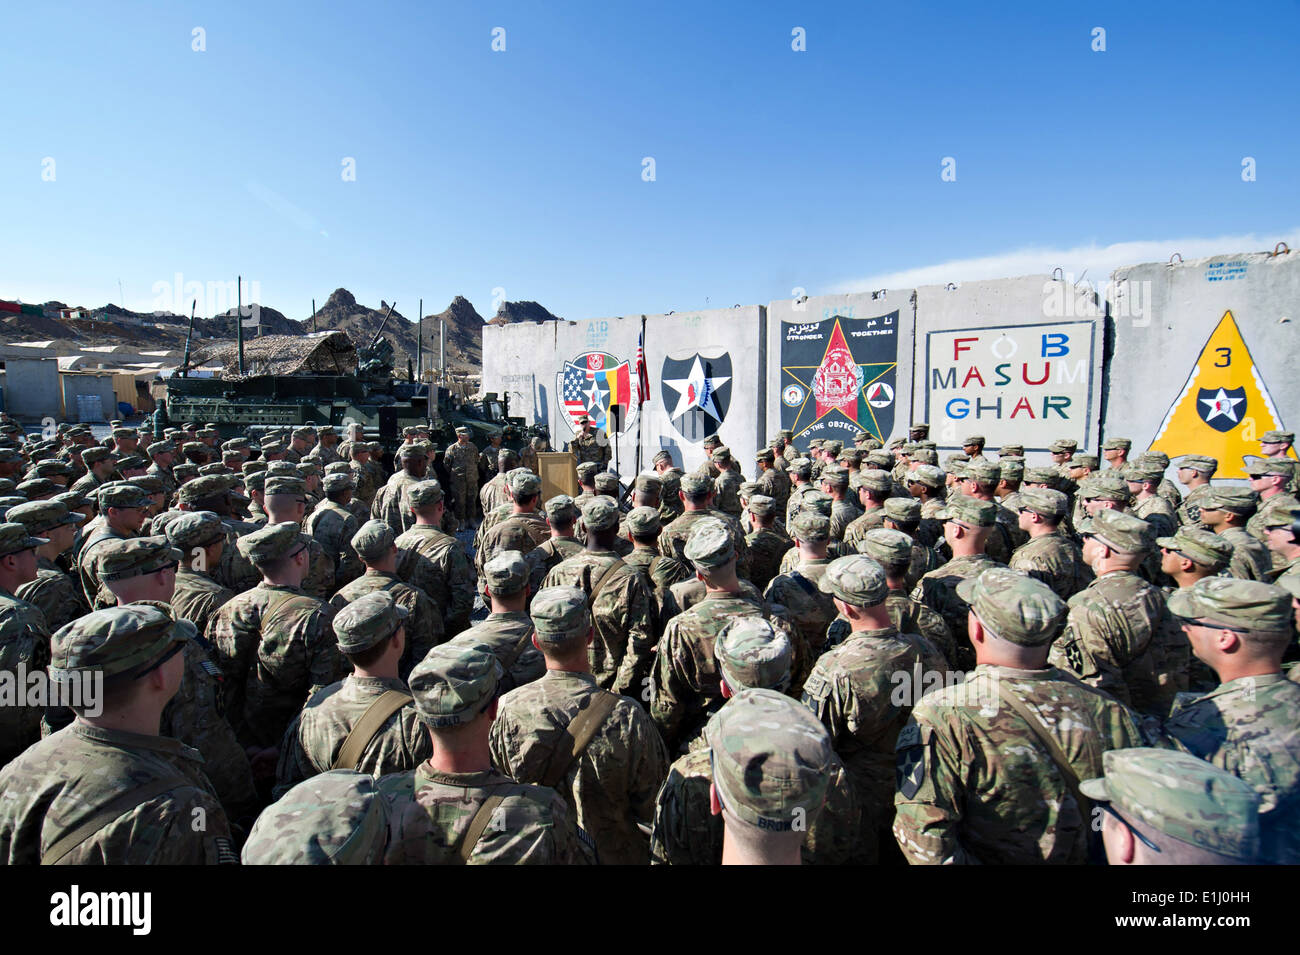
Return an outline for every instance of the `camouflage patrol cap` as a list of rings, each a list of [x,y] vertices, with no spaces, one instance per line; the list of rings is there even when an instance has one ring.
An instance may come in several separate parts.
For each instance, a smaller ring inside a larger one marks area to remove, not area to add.
[[[620,485],[618,475],[608,471],[604,471],[597,474],[593,480],[593,485],[597,494],[616,498],[619,494]]]
[[[887,518],[899,523],[909,523],[918,522],[921,518],[921,504],[918,499],[910,497],[891,497],[884,502],[883,509]]]
[[[0,524],[0,558],[38,547],[48,543],[48,539],[32,535],[23,523],[8,521]],[[17,506],[24,506],[25,502],[20,502]]]
[[[1092,801],[1113,803],[1123,815],[1182,843],[1246,862],[1259,862],[1260,840],[1259,823],[1260,797],[1253,787],[1234,775],[1190,754],[1172,750],[1140,747],[1105,751],[1102,756],[1104,777],[1081,781],[1079,790]]]
[[[1104,451],[1118,450],[1127,451],[1131,450],[1132,444],[1131,439],[1125,438],[1117,438],[1108,440],[1102,444],[1101,449]]]
[[[51,501],[63,504],[70,513],[77,511],[95,502],[83,491],[66,491],[49,499]],[[86,515],[81,515],[83,520]]]
[[[241,464],[241,470],[244,475],[260,472],[268,472],[270,462],[260,459],[246,461]]]
[[[444,491],[439,481],[435,479],[428,479],[408,485],[405,490],[406,499],[411,507],[420,508],[433,506],[444,499]]]
[[[764,831],[787,832],[812,823],[824,804],[832,757],[830,735],[807,707],[774,690],[755,688],[741,691],[714,714],[705,728],[705,738],[710,748],[714,784],[718,799],[729,814]]]
[[[164,440],[151,443],[146,448],[147,454],[151,457],[163,454],[171,453],[175,453],[177,449],[176,444],[170,440]]]
[[[804,457],[800,457],[791,462],[788,467],[790,473],[806,480],[810,477],[812,468],[812,461]]]
[[[221,463],[210,463],[199,467],[198,472],[199,476],[218,475],[233,475],[235,472]],[[135,481],[136,477],[129,480]]]
[[[1076,452],[1065,465],[1070,468],[1088,468],[1095,471],[1100,468],[1100,461],[1096,455]]]
[[[1279,430],[1269,430],[1262,434],[1259,439],[1260,443],[1282,443],[1286,444],[1293,443],[1295,438],[1294,432]]]
[[[1268,529],[1279,527],[1291,527],[1300,521],[1300,508],[1294,507],[1290,508],[1280,508],[1267,513],[1262,520],[1263,528]]]
[[[712,461],[716,463],[731,462],[731,453],[728,447],[720,445],[713,449],[710,456]]]
[[[661,498],[676,499],[680,489],[680,484],[681,472],[671,469],[658,475],[662,484]]]
[[[846,448],[840,451],[837,460],[841,463],[847,466],[857,466],[860,462],[862,458],[862,453],[855,448]]]
[[[350,461],[335,461],[325,465],[324,475],[339,474],[354,474]]]
[[[182,556],[181,552],[173,547],[165,536],[155,536],[108,541],[100,545],[97,556],[100,579],[106,582],[128,579],[156,572],[179,562]]]
[[[1067,495],[1053,488],[1028,487],[1021,489],[1019,509],[1031,511],[1053,521],[1061,521],[1069,512],[1069,499]]]
[[[1151,549],[1154,543],[1154,536],[1151,526],[1144,520],[1133,515],[1112,509],[1103,509],[1094,514],[1084,535],[1095,537],[1110,548],[1121,553],[1132,554],[1141,554]]]
[[[835,455],[839,454],[843,447],[843,441],[828,439],[823,441],[823,449]]]
[[[793,439],[793,429],[784,428],[779,431],[779,435],[788,442]]]
[[[195,478],[181,486],[177,492],[177,500],[183,504],[206,498],[230,494],[233,500],[248,500],[244,496],[235,492],[236,480],[232,475],[208,475]],[[257,482],[265,480],[265,472],[256,472],[245,477],[244,482],[247,487],[257,486]]]
[[[900,531],[886,528],[873,528],[857,544],[858,552],[877,562],[884,568],[904,566],[910,563],[913,544],[912,538]]]
[[[816,543],[829,540],[830,526],[829,518],[815,510],[803,506],[794,516],[791,522],[790,533],[797,540],[806,543]]]
[[[580,484],[590,484],[594,478],[600,466],[595,462],[585,461],[577,465],[576,470]]]
[[[1044,484],[1054,489],[1058,487],[1062,477],[1052,466],[1038,466],[1036,467],[1026,467],[1024,473],[1024,482],[1031,484]]]
[[[756,494],[749,498],[749,510],[752,514],[763,517],[770,516],[776,513],[776,500],[768,495]]]
[[[18,523],[25,526],[29,535],[38,537],[63,525],[77,525],[85,520],[86,515],[82,513],[71,513],[63,503],[51,499],[46,501],[31,502],[14,506],[4,512],[4,521],[11,523]]]
[[[283,522],[276,524],[270,524],[258,530],[238,538],[237,547],[240,553],[256,566],[277,560],[296,552],[306,546],[302,539],[300,525],[295,522]]]
[[[269,476],[278,476],[297,477],[301,476],[298,465],[289,461],[273,461],[267,463],[266,470]]]
[[[928,433],[930,429],[930,424],[927,422],[914,422],[909,425],[909,433],[914,432],[919,432]]]
[[[1017,443],[1009,443],[1003,445],[997,452],[1000,458],[1011,456],[1024,456],[1024,445]]]
[[[593,625],[585,592],[579,588],[558,586],[540,589],[531,604],[530,613],[538,640],[543,643],[560,643],[589,632]]]
[[[513,499],[519,501],[538,495],[541,491],[541,478],[529,470],[520,468],[510,471],[506,476],[506,486]]]
[[[495,656],[476,648],[451,644],[442,644],[432,648],[424,658],[411,672],[408,685],[414,697],[417,713],[422,722],[433,729],[459,726],[473,721],[495,701],[503,669]]]
[[[713,480],[708,476],[692,472],[680,478],[680,491],[689,497],[697,497],[714,492]]]
[[[638,506],[628,513],[626,520],[628,531],[635,536],[647,536],[662,530],[662,524],[658,509],[646,506]]]
[[[1230,563],[1233,551],[1232,543],[1219,535],[1201,528],[1186,526],[1179,528],[1173,536],[1156,538],[1156,543],[1159,547],[1174,551],[1195,562],[1216,571],[1225,567]]]
[[[857,472],[857,486],[866,488],[870,491],[880,494],[887,494],[893,489],[893,480],[888,471],[872,468]]]
[[[1007,482],[1019,482],[1023,480],[1025,469],[1023,461],[1013,458],[999,459],[999,463],[1001,470],[1001,480]]]
[[[356,486],[355,478],[351,474],[337,473],[326,474],[322,481],[322,489],[327,494],[335,494],[347,490],[355,490]]]
[[[559,494],[546,501],[544,508],[546,517],[550,524],[566,524],[575,521],[579,515],[578,509],[572,498],[565,494]]]
[[[364,562],[371,563],[383,559],[394,546],[394,539],[393,529],[384,521],[372,519],[366,522],[352,537],[350,542],[355,552]]]
[[[52,637],[49,677],[56,682],[70,679],[78,671],[100,671],[106,679],[117,676],[126,679],[141,675],[175,642],[193,640],[197,634],[194,625],[187,620],[176,620],[166,611],[150,603],[134,603],[95,611],[78,618],[59,629]]]
[[[497,553],[484,564],[484,579],[491,594],[500,597],[508,596],[521,592],[529,580],[529,569],[521,552],[517,550],[505,550]]]
[[[119,471],[133,470],[147,467],[149,463],[144,457],[137,454],[127,454],[118,458],[117,465]]]
[[[940,468],[930,465],[921,465],[908,472],[905,479],[908,484],[918,484],[933,489],[943,488],[945,481],[945,474]]]
[[[192,441],[181,444],[181,452],[187,455],[191,453],[199,454],[205,456],[209,455],[212,449],[203,442],[196,441]],[[276,442],[264,440],[261,446],[263,452],[268,452],[273,453],[283,450],[283,446]]]
[[[47,497],[62,490],[61,486],[45,478],[36,478],[19,483],[16,488],[16,492],[30,499],[41,497]]]
[[[304,460],[297,465],[299,474],[303,477],[318,476],[321,474],[321,468],[317,460]]]
[[[1207,577],[1197,581],[1192,587],[1175,590],[1169,597],[1168,608],[1174,616],[1187,620],[1204,620],[1210,623],[1261,631],[1290,631],[1294,620],[1290,594],[1281,587],[1256,581],[1225,577]]]
[[[33,469],[38,476],[44,478],[55,476],[70,476],[73,472],[71,465],[66,462],[54,459],[40,461],[34,465]]]
[[[869,453],[882,448],[883,446],[877,438],[873,437],[869,437],[856,443],[856,445],[859,449]]]
[[[1054,639],[1068,613],[1068,606],[1045,583],[1005,567],[991,567],[977,576],[963,580],[956,587],[957,595],[969,605],[987,629],[1003,639],[1024,647],[1042,647]]]
[[[264,492],[267,497],[283,495],[305,499],[306,495],[305,483],[302,478],[279,475],[273,475],[266,478],[264,488]]]
[[[398,456],[402,460],[426,457],[434,451],[430,443],[423,441],[417,441],[402,445],[399,449]]]
[[[836,466],[828,465],[821,471],[820,481],[834,488],[847,488],[849,479],[849,473],[846,469]]]
[[[379,795],[376,778],[368,774],[336,768],[311,777],[293,787],[257,817],[241,852],[241,862],[246,865],[381,865],[388,843],[388,802]]]
[[[673,460],[671,453],[666,450],[661,450],[652,457],[652,464],[657,464],[664,462],[672,464]]]
[[[986,442],[984,435],[972,434],[964,438],[961,443],[963,447],[971,445],[978,445],[982,447]]]
[[[996,523],[997,507],[993,503],[958,493],[951,496],[935,514],[937,520],[951,520],[979,527],[991,527]]]
[[[712,569],[725,565],[736,557],[735,543],[727,526],[717,519],[707,518],[696,523],[689,534],[684,550],[684,556],[694,564],[697,570],[703,571]]]
[[[250,449],[250,442],[248,438],[240,436],[228,439],[222,443],[220,447],[224,451],[242,451]],[[332,432],[332,429],[321,429],[322,434],[328,431]]]
[[[332,624],[339,650],[344,653],[354,655],[368,650],[394,635],[409,615],[409,610],[397,603],[390,593],[383,591],[374,591],[353,600],[337,613]]]
[[[641,472],[636,477],[634,483],[634,491],[642,493],[651,493],[662,494],[663,482],[660,476],[654,472]]]
[[[427,429],[416,426],[404,426],[401,432],[403,438],[410,438],[418,434],[427,433]]]
[[[1073,454],[1076,450],[1078,446],[1078,441],[1071,439],[1057,439],[1049,444],[1049,451],[1053,453],[1066,453]]]
[[[82,453],[82,462],[88,466],[110,458],[116,458],[116,454],[107,448],[100,446],[93,446],[85,449]]]
[[[938,457],[937,453],[934,449],[924,448],[918,448],[909,455],[911,460],[922,464],[938,466]]]
[[[16,489],[16,482],[7,478],[0,478],[0,495],[13,495]]]
[[[789,638],[784,632],[773,628],[770,622],[758,615],[733,617],[719,632],[714,648],[720,674],[734,694],[750,688],[762,688],[783,692],[790,686],[793,648]]]
[[[251,472],[245,475],[243,481],[244,489],[249,492],[256,491],[264,491],[266,482],[269,476],[265,470]],[[200,497],[206,497],[208,495],[193,491]]]
[[[589,531],[601,531],[616,527],[619,521],[619,510],[614,500],[608,496],[598,495],[585,503],[582,509],[582,517],[584,525]]]
[[[720,438],[717,434],[710,434],[704,438],[702,443],[705,450],[711,451],[713,449],[722,445],[722,442]]]
[[[833,507],[833,500],[830,496],[819,490],[813,490],[804,494],[800,501],[800,510],[808,510],[829,518]]]
[[[985,484],[994,485],[1001,479],[1001,469],[999,464],[986,459],[966,462],[961,476],[966,479]]]
[[[26,498],[21,495],[14,494],[12,495],[0,496],[0,510],[6,510],[9,508],[15,507],[28,502]]]
[[[1209,487],[1198,503],[1201,510],[1221,510],[1247,517],[1254,513],[1258,506],[1259,496],[1253,489],[1246,487],[1223,485]]]
[[[970,461],[970,457],[962,453],[952,453],[945,457],[943,467],[945,471],[951,474],[961,475],[965,465]]]
[[[1163,478],[1165,469],[1157,467],[1151,462],[1134,461],[1127,464],[1122,470],[1122,476],[1128,483],[1135,484],[1149,482],[1158,484]]]
[[[1087,476],[1079,485],[1077,496],[1085,500],[1107,500],[1125,504],[1131,502],[1133,496],[1124,478],[1110,470],[1096,472]]]
[[[381,455],[383,451],[382,443],[378,441],[372,441],[367,443],[369,451],[372,455]]]
[[[756,462],[761,462],[771,464],[775,462],[775,454],[771,447],[757,450],[755,456]]]
[[[520,459],[518,453],[511,449],[507,448],[503,448],[498,451],[497,457],[498,467],[498,471],[507,471],[518,465]]]
[[[819,589],[854,606],[871,607],[881,603],[889,593],[885,571],[879,562],[862,553],[838,558],[830,563],[825,573],[818,582]]]
[[[166,538],[175,547],[187,552],[199,547],[206,547],[225,537],[232,528],[213,511],[187,511],[170,521],[166,527]]]
[[[1244,460],[1246,473],[1252,478],[1267,475],[1279,475],[1289,478],[1294,472],[1295,462],[1288,458],[1265,458],[1254,456],[1247,456]]]
[[[151,495],[165,493],[165,487],[160,477],[146,474],[133,477],[126,482],[132,484]]]
[[[152,503],[143,489],[127,482],[115,482],[101,485],[96,496],[100,509],[113,508],[148,508]]]
[[[0,448],[0,463],[22,463],[24,459],[22,454],[17,449],[7,448]],[[110,455],[107,453],[91,460],[99,460]],[[84,452],[83,454],[83,461],[85,461]],[[86,461],[87,465],[92,461]]]
[[[309,438],[316,436],[316,430],[313,426],[307,425],[292,429],[291,436],[295,438]]]

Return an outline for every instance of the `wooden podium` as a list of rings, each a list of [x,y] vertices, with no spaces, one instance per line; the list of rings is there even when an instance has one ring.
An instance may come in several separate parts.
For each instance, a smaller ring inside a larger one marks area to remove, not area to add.
[[[575,498],[580,491],[576,471],[576,458],[571,452],[537,452],[538,469],[542,484],[542,501],[544,502],[559,494],[565,494]]]

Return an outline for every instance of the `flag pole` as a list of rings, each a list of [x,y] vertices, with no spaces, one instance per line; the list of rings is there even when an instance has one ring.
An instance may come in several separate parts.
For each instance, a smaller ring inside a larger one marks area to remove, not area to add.
[[[639,401],[637,429],[636,463],[637,473],[642,471],[642,429],[644,418],[644,401],[640,396],[640,377],[641,369],[638,367],[638,397]],[[642,366],[645,361],[644,353],[646,320],[646,315],[641,316],[641,334],[640,339],[641,345],[639,349]]]

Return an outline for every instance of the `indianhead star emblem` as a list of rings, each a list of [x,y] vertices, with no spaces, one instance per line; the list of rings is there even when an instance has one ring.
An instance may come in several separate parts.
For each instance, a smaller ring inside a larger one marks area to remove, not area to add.
[[[1236,406],[1246,399],[1242,397],[1231,397],[1223,388],[1219,388],[1217,393],[1207,398],[1200,398],[1199,401],[1206,406],[1202,416],[1207,423],[1211,422],[1216,417],[1222,416],[1234,423],[1239,422],[1239,416],[1236,411]]]
[[[678,393],[679,397],[675,408],[671,413],[671,417],[675,419],[696,408],[720,421],[724,416],[717,407],[714,400],[717,390],[731,380],[730,376],[707,376],[699,355],[697,353],[686,378],[678,379],[663,379],[664,383]]]

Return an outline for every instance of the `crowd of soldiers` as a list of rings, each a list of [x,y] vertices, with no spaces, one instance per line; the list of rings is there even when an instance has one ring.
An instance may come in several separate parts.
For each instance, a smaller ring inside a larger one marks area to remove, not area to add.
[[[1051,464],[1028,466],[1022,446],[1005,445],[992,457],[977,434],[942,461],[924,423],[886,444],[861,431],[851,444],[814,438],[800,451],[786,430],[754,454],[755,480],[715,435],[705,439],[706,461],[687,474],[669,449],[625,482],[587,420],[570,446],[579,494],[543,494],[535,443],[523,451],[475,447],[466,428],[439,451],[422,428],[407,428],[391,474],[359,430],[305,427],[222,441],[215,425],[189,424],[146,439],[117,421],[103,442],[79,424],[39,437],[0,417],[0,859],[10,863],[617,864],[1300,863],[1300,668],[1293,668],[1300,608],[1300,514],[1292,433],[1269,431],[1245,466],[1250,486],[1213,481],[1219,462],[1201,455],[1136,454],[1124,438],[1104,442],[1100,459],[1065,439],[1051,444]]]

